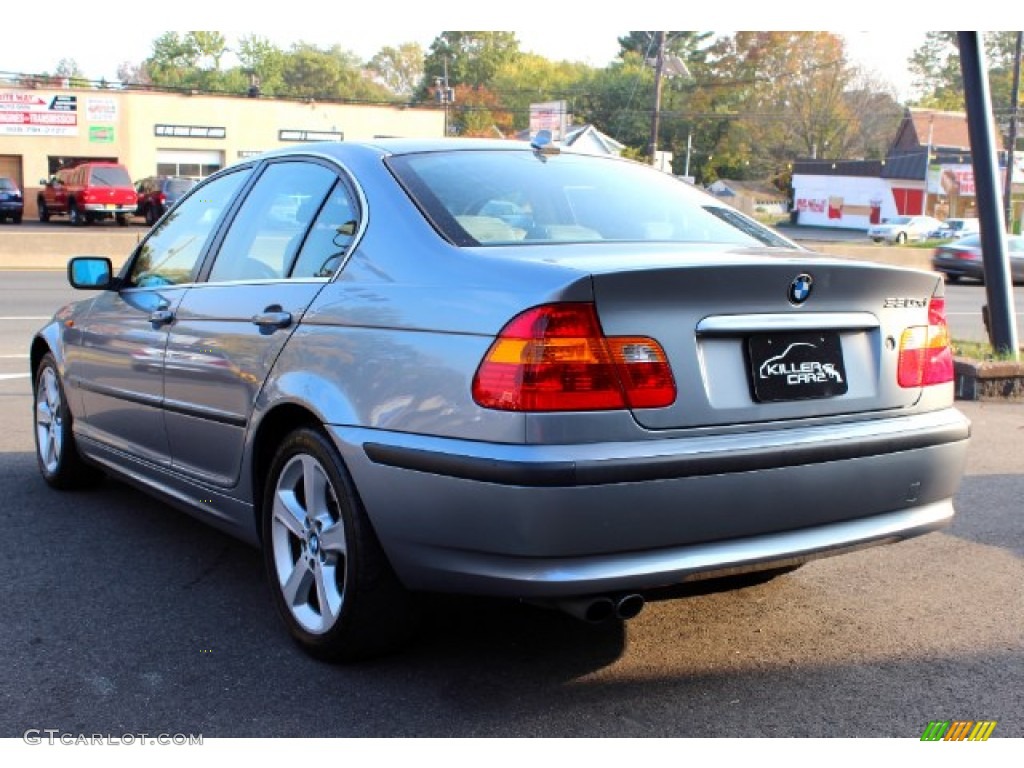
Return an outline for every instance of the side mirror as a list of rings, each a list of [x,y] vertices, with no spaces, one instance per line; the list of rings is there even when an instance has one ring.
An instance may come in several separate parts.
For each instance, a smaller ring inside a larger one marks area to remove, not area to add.
[[[114,287],[114,280],[112,272],[112,264],[110,258],[102,257],[87,256],[72,258],[68,264],[68,281],[75,289],[90,290],[106,290]]]

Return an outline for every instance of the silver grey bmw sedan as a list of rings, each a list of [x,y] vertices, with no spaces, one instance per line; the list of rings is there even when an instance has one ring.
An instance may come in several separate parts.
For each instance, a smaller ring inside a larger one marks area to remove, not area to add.
[[[775,575],[813,559],[926,534],[950,523],[969,438],[969,422],[954,408],[953,373],[941,275],[822,257],[811,253],[674,177],[628,160],[569,153],[545,142],[382,140],[370,143],[323,143],[272,152],[225,169],[196,186],[146,234],[117,275],[105,258],[79,257],[68,262],[69,282],[93,295],[59,310],[31,342],[35,432],[39,470],[51,487],[68,490],[106,474],[134,484],[262,549],[276,606],[292,636],[318,658],[349,660],[387,652],[406,640],[415,624],[418,593],[447,592],[515,598],[561,609],[590,621],[628,619],[662,588],[733,574]]]

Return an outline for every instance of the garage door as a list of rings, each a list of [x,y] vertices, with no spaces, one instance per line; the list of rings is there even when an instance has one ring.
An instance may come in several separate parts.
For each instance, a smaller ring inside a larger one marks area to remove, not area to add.
[[[157,150],[157,174],[164,176],[180,176],[198,179],[205,178],[220,169],[224,165],[222,152],[215,150]]]
[[[24,188],[22,173],[22,162],[20,156],[10,156],[0,155],[0,177],[5,177],[12,178],[20,188]]]

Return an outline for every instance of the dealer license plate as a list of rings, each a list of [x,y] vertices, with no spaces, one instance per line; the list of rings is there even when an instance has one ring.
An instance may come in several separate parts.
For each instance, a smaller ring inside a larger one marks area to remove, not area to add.
[[[748,348],[754,398],[760,402],[769,402],[833,397],[845,394],[848,388],[839,335],[834,332],[810,332],[804,333],[759,334],[748,337]]]

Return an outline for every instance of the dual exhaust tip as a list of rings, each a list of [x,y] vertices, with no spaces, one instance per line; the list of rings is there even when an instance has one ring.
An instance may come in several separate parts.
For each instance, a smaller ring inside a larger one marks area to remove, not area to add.
[[[554,601],[553,606],[574,617],[589,623],[598,624],[613,620],[627,620],[636,617],[642,610],[645,604],[643,596],[636,594],[627,594],[619,596],[597,596],[559,600]]]

